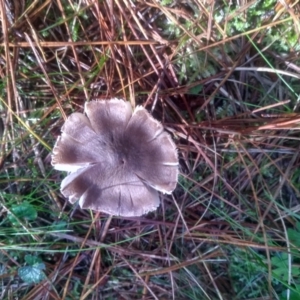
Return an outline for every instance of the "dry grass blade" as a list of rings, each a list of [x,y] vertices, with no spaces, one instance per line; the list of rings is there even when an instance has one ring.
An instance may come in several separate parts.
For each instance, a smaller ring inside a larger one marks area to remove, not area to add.
[[[298,299],[300,295],[299,250],[300,156],[299,73],[299,1],[181,1],[163,0],[133,1],[129,0],[103,1],[82,0],[12,1],[0,1],[1,32],[0,37],[0,186],[0,287],[0,299],[225,299]],[[59,190],[63,176],[51,167],[51,150],[67,117],[75,112],[82,112],[86,101],[116,97],[130,101],[133,107],[141,105],[159,120],[172,137],[178,150],[180,169],[179,183],[172,195],[160,194],[160,208],[142,217],[114,217],[82,209],[67,202]]]

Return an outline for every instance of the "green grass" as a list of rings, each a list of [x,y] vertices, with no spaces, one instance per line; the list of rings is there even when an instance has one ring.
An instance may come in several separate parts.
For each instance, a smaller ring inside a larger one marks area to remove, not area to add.
[[[299,140],[299,30],[299,3],[291,1],[289,10],[280,7],[276,0],[259,1],[243,6],[227,1],[191,1],[187,2],[163,1],[115,1],[112,7],[108,1],[78,2],[56,0],[48,3],[43,1],[27,2],[19,10],[12,7],[0,5],[2,31],[0,53],[0,139],[0,299],[280,299],[300,299]],[[60,184],[66,173],[55,171],[51,165],[51,152],[66,117],[75,111],[82,112],[85,101],[97,98],[124,97],[134,105],[143,105],[161,122],[174,138],[180,159],[180,173],[178,185],[172,195],[161,195],[161,206],[155,211],[138,218],[111,217],[102,213],[84,210],[67,202],[60,192]]]

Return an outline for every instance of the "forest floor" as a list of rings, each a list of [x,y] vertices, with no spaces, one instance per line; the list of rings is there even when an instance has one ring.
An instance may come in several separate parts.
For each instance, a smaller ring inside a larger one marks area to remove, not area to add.
[[[205,299],[291,299],[300,299],[300,188],[300,55],[299,1],[213,1],[192,0],[188,1],[162,0],[134,1],[126,0],[106,1],[86,0],[76,1],[60,0],[8,1],[0,1],[1,27],[0,90],[0,299]],[[161,204],[158,209],[141,217],[127,218],[81,209],[77,204],[71,205],[59,190],[66,173],[55,170],[51,164],[51,153],[64,121],[73,112],[83,112],[85,102],[94,99],[108,99],[114,97],[125,99],[134,107],[140,104],[161,122],[176,144],[180,163],[178,185],[172,195],[160,194]]]

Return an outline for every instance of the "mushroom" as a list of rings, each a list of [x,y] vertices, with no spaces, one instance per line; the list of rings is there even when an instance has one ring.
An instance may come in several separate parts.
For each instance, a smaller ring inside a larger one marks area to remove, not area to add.
[[[52,163],[55,169],[69,172],[68,176],[61,182],[61,192],[72,204],[78,200],[81,208],[104,212],[112,215],[127,216],[140,216],[157,208],[160,204],[158,191],[169,194],[175,189],[178,177],[178,160],[176,147],[169,134],[165,132],[161,123],[156,120],[141,106],[137,106],[133,112],[129,102],[114,98],[109,100],[91,101],[85,103],[85,115],[81,113],[72,113],[64,124],[53,150]]]

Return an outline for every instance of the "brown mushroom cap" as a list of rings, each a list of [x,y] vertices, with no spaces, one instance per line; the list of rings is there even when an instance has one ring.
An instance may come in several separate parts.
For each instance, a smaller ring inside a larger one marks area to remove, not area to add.
[[[178,161],[176,148],[170,136],[163,129],[161,123],[156,120],[142,107],[137,107],[132,114],[130,103],[117,99],[93,101],[85,103],[85,114],[73,113],[66,121],[62,128],[62,132],[53,149],[52,164],[56,169],[71,172],[61,183],[61,193],[73,203],[78,199],[81,207],[105,212],[113,215],[128,216],[139,216],[155,209],[159,204],[159,197],[156,190],[166,193],[170,193],[176,188],[178,173]]]

